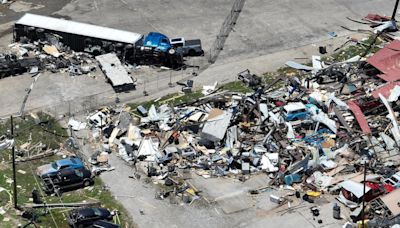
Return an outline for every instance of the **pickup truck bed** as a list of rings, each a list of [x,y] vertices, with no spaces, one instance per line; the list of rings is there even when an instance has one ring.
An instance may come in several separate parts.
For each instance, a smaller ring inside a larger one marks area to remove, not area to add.
[[[186,40],[184,46],[178,47],[177,48],[177,52],[180,53],[184,56],[196,56],[203,55],[204,53],[204,51],[202,49],[201,40],[199,39],[195,39],[193,40]]]

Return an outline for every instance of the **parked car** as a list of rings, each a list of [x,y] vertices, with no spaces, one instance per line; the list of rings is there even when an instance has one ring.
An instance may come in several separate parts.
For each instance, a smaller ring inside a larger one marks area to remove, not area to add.
[[[286,121],[293,121],[305,119],[307,118],[308,114],[306,107],[303,103],[299,102],[291,102],[293,103],[289,103],[283,107],[283,116]]]
[[[64,169],[60,170],[53,176],[48,176],[42,177],[42,182],[44,191],[48,194],[56,193],[60,194],[66,190],[82,187],[86,187],[94,183],[94,176],[87,168],[81,167],[83,168],[71,169]]]
[[[394,174],[389,178],[384,179],[383,182],[386,184],[388,184],[394,187],[395,188],[400,188],[400,172],[398,172]]]
[[[199,39],[190,40],[186,40],[182,37],[180,37],[176,38],[170,39],[170,43],[176,50],[176,51],[184,56],[195,56],[204,55],[204,52],[202,48],[201,40]]]
[[[70,211],[67,218],[67,222],[70,227],[79,228],[89,227],[93,226],[94,222],[101,220],[110,221],[112,220],[113,216],[113,214],[108,210],[104,208],[78,208],[80,209],[75,209]]]
[[[53,176],[58,173],[59,170],[68,169],[76,169],[85,167],[81,159],[74,157],[58,160],[52,163],[40,166],[37,168],[36,173],[39,177]]]

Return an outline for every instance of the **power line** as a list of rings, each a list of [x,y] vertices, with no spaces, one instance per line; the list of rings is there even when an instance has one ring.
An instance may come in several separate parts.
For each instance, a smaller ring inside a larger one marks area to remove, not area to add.
[[[28,167],[29,165],[32,174],[36,183],[37,187],[39,188],[39,192],[40,192],[43,199],[45,203],[46,206],[47,204],[46,200],[45,202],[45,197],[43,193],[43,191],[40,186],[39,182],[38,182],[36,177],[34,173],[31,165],[29,161],[28,163]],[[50,209],[49,211],[47,206],[46,208],[49,212],[52,219],[54,223],[57,228],[59,227]]]

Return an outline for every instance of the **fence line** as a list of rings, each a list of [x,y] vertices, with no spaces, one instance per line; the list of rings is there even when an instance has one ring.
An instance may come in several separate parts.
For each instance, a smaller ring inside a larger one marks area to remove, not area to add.
[[[235,0],[235,1],[230,12],[223,23],[219,32],[210,50],[209,64],[210,63],[215,63],[215,62],[223,48],[227,38],[234,27],[244,6],[245,2],[245,0]]]

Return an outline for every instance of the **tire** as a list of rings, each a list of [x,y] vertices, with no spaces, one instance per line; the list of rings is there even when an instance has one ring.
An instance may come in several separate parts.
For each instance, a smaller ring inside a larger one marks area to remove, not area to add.
[[[170,55],[174,55],[176,53],[175,49],[172,48],[168,50],[168,52]]]
[[[85,187],[87,187],[91,185],[91,181],[89,180],[84,180],[83,185]]]
[[[94,50],[92,53],[93,56],[97,56],[101,55],[101,52],[98,50]]]

